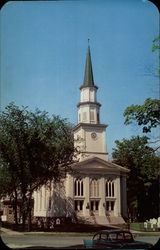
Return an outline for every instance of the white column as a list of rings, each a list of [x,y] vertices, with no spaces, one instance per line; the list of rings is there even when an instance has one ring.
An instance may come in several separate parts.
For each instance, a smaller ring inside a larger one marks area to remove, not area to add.
[[[47,189],[45,184],[44,189],[44,209],[46,212],[47,204]]]
[[[46,210],[45,197],[45,186],[46,185],[42,186],[42,209],[43,211]]]
[[[90,203],[90,198],[89,200],[90,194],[89,181],[89,177],[85,177],[84,180],[84,197],[85,197],[84,201],[83,210],[83,214],[84,216],[88,216],[90,215],[90,211],[89,207]]]
[[[99,185],[99,193],[100,197],[99,212],[99,216],[105,216],[105,179],[103,176],[100,180]]]
[[[116,196],[115,209],[114,214],[115,212],[115,216],[121,216],[121,199],[120,184],[120,177],[118,176],[115,182],[116,186],[115,191],[116,189]]]

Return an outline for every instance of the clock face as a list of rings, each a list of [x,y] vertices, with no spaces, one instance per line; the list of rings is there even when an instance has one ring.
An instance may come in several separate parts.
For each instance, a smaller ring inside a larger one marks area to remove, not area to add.
[[[97,139],[97,134],[94,132],[92,133],[91,134],[92,139]]]

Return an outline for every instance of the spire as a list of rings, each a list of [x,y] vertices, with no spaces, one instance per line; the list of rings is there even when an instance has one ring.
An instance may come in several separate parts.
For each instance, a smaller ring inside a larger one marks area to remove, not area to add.
[[[88,40],[88,47],[86,60],[85,71],[83,86],[84,87],[90,87],[94,86],[94,82],[92,68],[91,56],[90,52],[89,39]]]

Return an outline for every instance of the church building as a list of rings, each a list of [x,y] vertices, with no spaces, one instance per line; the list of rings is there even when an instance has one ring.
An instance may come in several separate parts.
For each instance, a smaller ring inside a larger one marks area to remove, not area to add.
[[[69,218],[73,221],[78,221],[86,223],[106,225],[124,223],[124,219],[127,215],[126,188],[126,175],[128,174],[129,170],[113,163],[108,160],[108,157],[106,145],[106,125],[100,123],[100,109],[101,105],[97,100],[97,93],[98,87],[95,85],[93,75],[90,48],[88,44],[84,77],[84,81],[80,89],[80,101],[77,106],[78,110],[78,124],[73,128],[75,142],[75,146],[79,151],[78,162],[72,165],[73,171],[72,173],[68,173],[65,179],[61,183],[55,184],[54,182],[50,183],[50,186],[44,186],[39,190],[34,193],[34,215],[36,218],[47,219],[45,218],[62,219]]]

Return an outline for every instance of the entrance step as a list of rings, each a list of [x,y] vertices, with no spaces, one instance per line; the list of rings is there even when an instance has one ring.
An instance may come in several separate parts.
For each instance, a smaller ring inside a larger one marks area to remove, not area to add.
[[[123,218],[119,216],[120,217],[111,216],[113,217],[109,216],[95,216],[95,217],[97,224],[103,225],[114,224],[121,224],[125,223],[124,219]]]
[[[97,215],[93,215],[88,217],[82,216],[78,216],[77,218],[79,222],[79,223],[90,224],[106,225],[113,224],[121,224],[125,223],[125,222],[122,217],[119,216],[119,217],[102,216]]]

